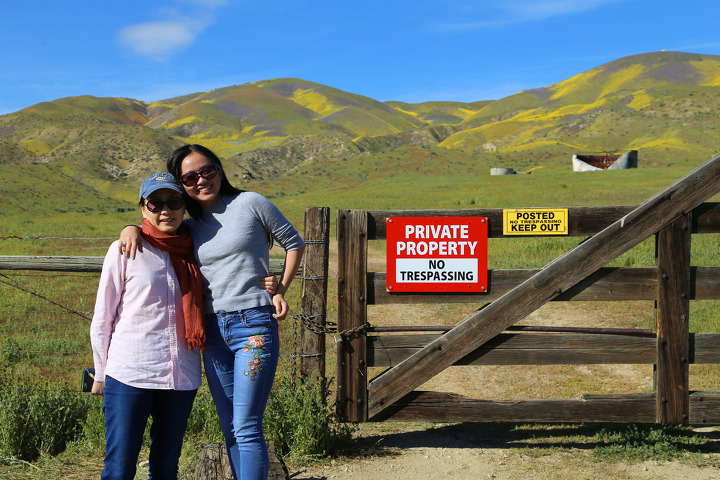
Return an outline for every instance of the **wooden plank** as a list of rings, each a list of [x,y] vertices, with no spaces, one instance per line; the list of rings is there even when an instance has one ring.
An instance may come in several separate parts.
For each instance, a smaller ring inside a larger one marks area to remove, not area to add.
[[[451,422],[547,422],[570,423],[578,422],[625,423],[655,423],[654,417],[655,401],[653,393],[599,396],[595,395],[586,395],[577,400],[548,399],[542,400],[508,400],[494,401],[470,399],[457,395],[434,392],[414,392],[370,420],[372,421],[422,421]],[[691,392],[690,397],[690,425],[720,425],[720,392]]]
[[[689,315],[691,220],[690,215],[685,215],[660,231],[657,236],[658,294],[656,305],[657,356],[656,379],[657,423],[687,424],[689,420]]]
[[[300,339],[300,372],[303,377],[307,377],[317,374],[324,384],[326,379],[325,364],[325,356],[326,305],[328,278],[329,244],[330,212],[329,207],[312,207],[305,210],[304,239],[306,243],[305,258],[303,264],[301,305],[303,322],[301,322]],[[316,327],[311,329],[309,325]]]
[[[487,306],[471,315],[451,330],[394,368],[374,379],[369,386],[368,414],[372,417],[377,416],[381,410],[406,395],[433,376],[476,349],[502,331],[571,287],[609,262],[720,191],[720,156],[716,156],[657,194],[600,232],[556,259],[531,278]]]
[[[585,395],[579,399],[554,399],[506,400],[496,401],[471,399],[458,395],[434,392],[425,392],[417,391],[404,397],[377,415],[371,417],[370,421],[424,421],[447,422],[547,422],[567,423],[586,422],[619,423],[655,423],[655,400],[653,392],[621,395]]]
[[[68,256],[0,256],[0,270],[27,270],[50,271],[81,272],[101,272],[104,257],[100,257],[80,256],[76,257]]]
[[[720,364],[720,334],[712,333],[692,333],[689,337],[690,363],[701,364]]]
[[[104,257],[100,256],[10,256],[4,255],[0,257],[0,270],[20,270],[43,271],[84,272],[101,272]],[[279,274],[283,271],[284,259],[270,259],[270,269],[272,274]]]
[[[706,202],[692,210],[692,233],[716,233],[720,231],[720,203],[716,202]]]
[[[551,301],[608,301],[655,300],[657,296],[657,267],[606,267],[599,270],[556,297]],[[477,303],[494,301],[537,273],[540,269],[489,270],[488,292],[484,293],[464,294],[397,293],[386,291],[386,272],[367,272],[368,305],[434,303]],[[720,299],[720,267],[712,266],[698,266],[690,269],[691,285],[689,295],[689,300]]]
[[[457,361],[454,365],[545,365],[568,364],[646,364],[653,365],[656,361],[656,342],[654,336],[641,336],[597,334],[511,334],[505,333],[497,336],[470,354]],[[367,337],[367,361],[369,367],[394,367],[441,335],[430,334],[415,334],[411,335],[387,335]]]
[[[488,209],[422,210],[368,210],[368,231],[369,239],[384,239],[386,235],[386,222],[388,218],[400,216],[422,217],[441,216],[482,216],[488,218],[489,222],[488,238],[509,238],[502,233],[503,217],[503,209]],[[569,228],[569,236],[582,236],[593,235],[599,232],[633,210],[637,206],[586,206],[584,207],[550,207],[554,208],[568,208]],[[714,202],[707,202],[697,206],[693,213],[692,233],[720,233],[720,203]]]
[[[360,328],[367,323],[366,289],[367,259],[367,218],[364,211],[339,210],[337,218],[338,266],[338,332],[349,332]],[[337,361],[338,375],[337,409],[340,417],[348,421],[357,422],[366,420],[367,378],[366,363],[366,346],[364,334],[342,335],[342,341],[338,343]]]
[[[576,285],[554,298],[553,301],[615,301],[638,300],[655,300],[657,293],[657,276],[655,267],[636,267],[632,268],[602,268],[581,281]],[[538,273],[541,269],[508,269],[506,270],[489,270],[488,293],[462,294],[392,293],[386,290],[386,272],[368,272],[368,304],[394,304],[437,303],[474,303],[494,301]],[[717,274],[720,275],[720,267],[717,267]]]
[[[654,364],[656,360],[656,341],[654,336],[634,336],[610,334],[511,334],[503,333],[490,340],[474,352],[456,362],[454,365],[577,364]],[[376,335],[367,337],[367,361],[369,367],[393,367],[421,349],[440,334],[406,334],[404,335]],[[720,333],[690,333],[689,338],[689,363],[694,364],[720,364]]]
[[[699,391],[690,393],[690,414],[689,423],[695,425],[720,425],[720,392],[705,392]]]
[[[696,300],[720,299],[720,267],[699,266],[695,267],[690,266],[690,290],[689,299]]]
[[[450,216],[459,216],[463,217],[482,216],[487,218],[489,226],[488,238],[501,238],[506,237],[503,233],[503,209],[495,208],[483,209],[428,210],[400,210],[396,211],[384,210],[368,210],[369,232],[370,239],[384,239],[386,235],[386,222],[388,218],[398,216],[421,217]],[[569,236],[583,236],[595,234],[634,209],[634,206],[601,206],[597,207],[568,207],[569,231]]]

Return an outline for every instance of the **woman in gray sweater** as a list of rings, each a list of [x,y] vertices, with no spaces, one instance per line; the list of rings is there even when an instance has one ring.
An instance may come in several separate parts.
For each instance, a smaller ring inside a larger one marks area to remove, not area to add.
[[[218,412],[235,478],[243,480],[266,480],[269,468],[268,453],[262,429],[262,420],[273,381],[279,355],[278,321],[286,317],[288,309],[284,296],[300,264],[305,245],[297,231],[271,202],[259,194],[238,190],[228,182],[219,158],[211,151],[200,145],[186,145],[175,150],[168,159],[167,168],[184,187],[187,209],[191,217],[187,222],[191,229],[196,257],[204,287],[206,319],[207,351],[203,356],[208,383]],[[273,297],[260,287],[259,280],[269,274],[269,250],[273,238],[285,251],[285,262],[276,293]],[[138,242],[136,228],[123,230],[121,240],[133,254]]]

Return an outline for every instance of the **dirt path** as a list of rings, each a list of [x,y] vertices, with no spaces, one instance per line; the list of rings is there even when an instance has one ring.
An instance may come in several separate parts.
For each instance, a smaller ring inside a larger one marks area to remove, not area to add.
[[[406,424],[389,427],[396,431],[382,433],[378,425],[361,435],[363,444],[380,446],[378,455],[314,465],[292,478],[299,480],[328,480],[332,479],[383,480],[425,479],[444,478],[462,480],[496,479],[519,480],[538,478],[564,480],[630,479],[707,480],[720,478],[720,469],[716,466],[698,466],[689,461],[627,463],[598,461],[592,452],[594,445],[586,445],[558,442],[557,449],[550,454],[540,455],[522,447],[523,439],[527,440],[531,434],[513,434],[510,427],[480,424],[465,424],[426,428],[426,424],[412,428]],[[720,465],[720,449],[717,443],[713,447],[717,453],[702,454],[702,461],[706,464]],[[291,465],[291,473],[298,471],[302,466]]]

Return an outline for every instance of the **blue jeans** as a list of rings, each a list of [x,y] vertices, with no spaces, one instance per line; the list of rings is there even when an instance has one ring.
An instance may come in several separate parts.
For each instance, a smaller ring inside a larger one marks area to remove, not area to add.
[[[131,387],[110,377],[106,377],[103,393],[103,409],[105,414],[106,436],[106,447],[105,468],[101,476],[101,480],[131,480],[135,477],[136,467],[146,425],[150,415],[153,419],[150,431],[151,444],[149,460],[149,480],[176,480],[178,475],[178,464],[187,422],[197,390],[182,391],[176,390],[162,390]]]
[[[272,306],[264,306],[232,313],[220,312],[206,316],[207,352],[203,355],[207,380],[218,414],[225,439],[229,458],[235,479],[250,480],[267,480],[269,468],[269,461],[262,423],[267,402],[272,386],[279,356],[278,323],[272,316],[274,310]]]

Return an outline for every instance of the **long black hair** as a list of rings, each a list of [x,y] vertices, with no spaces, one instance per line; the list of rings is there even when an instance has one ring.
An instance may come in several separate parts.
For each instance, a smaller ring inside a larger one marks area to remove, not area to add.
[[[167,161],[167,171],[171,173],[179,183],[181,182],[182,170],[182,161],[193,152],[203,155],[215,165],[221,178],[220,191],[220,195],[236,195],[242,193],[243,191],[231,185],[228,180],[220,160],[217,155],[207,148],[201,145],[195,144],[188,144],[178,148],[172,152]],[[202,207],[185,192],[183,196],[186,203],[188,213],[191,217],[196,218],[202,215]]]

